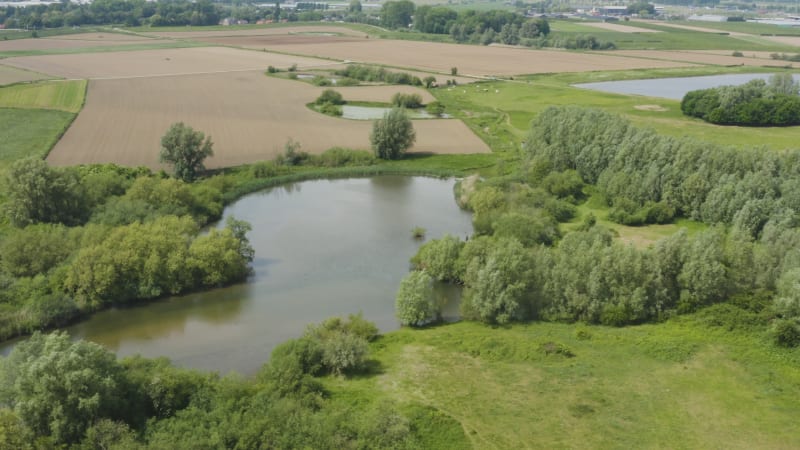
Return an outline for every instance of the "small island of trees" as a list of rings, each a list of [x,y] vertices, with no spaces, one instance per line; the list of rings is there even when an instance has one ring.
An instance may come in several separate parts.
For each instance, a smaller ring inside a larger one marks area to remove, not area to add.
[[[725,86],[709,89],[691,91],[686,94],[681,103],[681,110],[686,115],[699,118],[711,123],[722,125],[761,126],[788,126],[800,124],[800,86],[789,73],[774,74],[767,82],[761,79],[753,80],[740,86]]]

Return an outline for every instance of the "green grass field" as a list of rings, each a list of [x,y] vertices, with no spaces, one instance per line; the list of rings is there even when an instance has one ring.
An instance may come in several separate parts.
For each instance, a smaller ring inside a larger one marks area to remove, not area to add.
[[[768,70],[755,68],[708,68],[656,70],[636,70],[616,72],[595,72],[576,74],[536,75],[523,80],[482,82],[458,87],[454,89],[436,89],[432,91],[437,98],[448,107],[447,112],[455,115],[463,120],[495,150],[508,150],[519,146],[528,133],[530,121],[550,105],[578,105],[602,109],[626,116],[638,126],[654,128],[660,133],[678,137],[686,136],[725,145],[744,146],[766,146],[778,150],[795,147],[800,135],[800,127],[766,128],[740,127],[726,127],[708,124],[700,120],[686,117],[681,113],[679,101],[660,98],[606,93],[572,87],[574,83],[644,78],[675,77],[724,73],[769,72]]]
[[[3,125],[0,129],[0,174],[13,161],[30,156],[44,157],[67,128],[74,118],[75,114],[56,110],[24,109],[0,108],[0,121]]]
[[[800,444],[800,434],[796,433],[796,419],[800,413],[800,370],[800,350],[778,350],[757,334],[741,334],[703,324],[702,313],[661,324],[616,328],[544,323],[495,328],[475,323],[461,323],[420,330],[405,329],[382,336],[372,347],[379,367],[377,375],[351,380],[329,378],[325,382],[334,389],[334,401],[346,404],[359,404],[388,398],[407,406],[426,405],[459,422],[473,448],[668,448],[672,449],[713,448],[797,448]],[[547,354],[541,349],[551,343],[565,346],[575,355]],[[461,439],[437,448],[465,448]]]
[[[71,81],[53,81],[29,84],[19,84],[0,88],[0,107],[10,108],[51,109],[74,113],[79,112],[83,104],[87,84],[86,80],[73,80]]]

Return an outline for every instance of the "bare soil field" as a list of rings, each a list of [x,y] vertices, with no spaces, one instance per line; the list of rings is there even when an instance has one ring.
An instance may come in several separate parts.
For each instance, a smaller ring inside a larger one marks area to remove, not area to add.
[[[108,162],[134,166],[138,165],[159,168],[158,157],[161,137],[172,123],[182,121],[212,137],[216,155],[207,161],[208,167],[230,166],[273,158],[283,151],[284,144],[290,138],[300,143],[304,152],[319,153],[333,146],[367,149],[372,122],[340,119],[316,113],[305,106],[319,95],[322,89],[305,83],[268,77],[259,72],[234,73],[102,80],[90,81],[85,107],[68,131],[48,156],[48,161],[56,165]],[[489,148],[459,120],[414,120],[418,141],[411,151],[439,153],[469,153],[490,152]],[[369,86],[353,88],[353,95],[365,100],[384,101],[396,90]]]
[[[590,26],[596,28],[608,31],[620,32],[625,33],[657,33],[661,30],[657,30],[642,28],[638,27],[604,22],[590,22],[586,22],[581,24],[583,25]]]
[[[424,42],[392,40],[365,39],[356,41],[309,44],[291,43],[267,46],[267,50],[361,62],[368,62],[398,67],[408,67],[423,70],[449,74],[451,67],[457,67],[459,75],[470,76],[488,76],[567,72],[648,68],[685,67],[693,64],[679,62],[650,60],[589,53],[552,50],[534,50],[523,48],[492,47]],[[255,48],[264,48],[259,43]]]
[[[603,54],[625,56],[637,58],[649,58],[666,61],[716,65],[727,66],[767,66],[784,67],[793,63],[786,61],[767,59],[769,58],[735,57],[731,56],[731,51],[724,54],[694,51],[668,51],[646,50],[615,50],[617,51],[602,52]],[[744,54],[749,56],[749,52]]]
[[[21,39],[4,41],[0,40],[0,51],[20,51],[43,50],[75,49],[96,47],[113,46],[154,42],[156,41],[150,38],[138,36],[112,33],[102,34],[88,33],[47,38],[39,38]]]
[[[207,37],[211,38],[220,37],[255,36],[278,35],[300,35],[312,33],[328,33],[334,35],[343,35],[361,37],[367,36],[365,33],[344,27],[332,26],[295,26],[291,27],[270,27],[241,30],[203,31],[197,31],[161,32],[157,31],[142,33],[142,35],[181,39],[191,39]]]
[[[50,77],[43,74],[0,64],[0,86],[17,83],[49,79]]]
[[[323,67],[335,63],[330,61],[295,56],[218,47],[191,48],[151,50],[131,52],[120,52],[19,57],[4,59],[4,64],[66,78],[86,78],[90,79],[146,77],[256,70],[265,70],[271,65],[280,68],[286,68],[294,64],[301,68]],[[207,92],[204,87],[197,92]]]
[[[800,47],[800,36],[759,36],[763,39],[769,40],[778,43],[791,45]]]
[[[366,38],[350,36],[346,37],[340,36],[334,36],[299,34],[287,34],[279,35],[275,34],[273,35],[203,37],[192,39],[201,42],[216,45],[236,46],[248,48],[259,49],[267,48],[274,45],[299,44],[306,45],[313,44],[351,42],[360,42]]]

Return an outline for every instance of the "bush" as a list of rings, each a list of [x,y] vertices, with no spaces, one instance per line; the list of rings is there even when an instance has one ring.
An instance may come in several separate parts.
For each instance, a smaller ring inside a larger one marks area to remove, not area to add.
[[[331,86],[333,81],[329,78],[324,76],[319,75],[315,75],[311,80],[311,83],[315,85],[316,86]]]
[[[437,101],[434,101],[426,105],[426,112],[434,116],[439,117],[443,115],[445,110],[445,106],[441,103]]]
[[[375,164],[375,157],[370,152],[362,150],[355,150],[336,147],[324,151],[321,155],[314,158],[318,165],[326,167],[361,166],[366,166]]]
[[[319,96],[315,101],[315,104],[320,105],[327,103],[334,105],[341,105],[345,103],[342,94],[332,89],[325,89]]]
[[[279,71],[278,69],[273,66],[269,65],[271,66],[268,66],[267,72],[271,74],[276,73]]]
[[[774,322],[771,333],[776,344],[783,347],[795,347],[800,346],[800,320],[796,318],[790,319],[779,319]]]
[[[318,107],[318,111],[323,114],[338,117],[342,116],[343,112],[341,107],[334,104],[328,103],[324,103]]]
[[[421,326],[435,321],[439,318],[440,312],[440,308],[436,301],[433,289],[433,278],[423,271],[415,271],[406,276],[401,282],[400,287],[397,293],[395,303],[395,314],[402,325],[409,326]]]
[[[418,94],[413,94],[395,93],[391,101],[394,106],[399,107],[410,109],[418,108],[422,106],[422,97]]]

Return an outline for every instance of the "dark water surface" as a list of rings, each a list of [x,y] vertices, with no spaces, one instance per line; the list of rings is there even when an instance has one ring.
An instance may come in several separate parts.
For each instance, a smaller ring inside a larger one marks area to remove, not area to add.
[[[385,332],[399,327],[394,315],[394,297],[401,279],[409,272],[409,260],[422,242],[412,239],[411,230],[416,226],[426,228],[428,240],[449,233],[463,238],[472,232],[470,214],[460,210],[454,200],[453,181],[419,177],[379,176],[374,178],[312,181],[292,184],[249,195],[227,208],[224,215],[248,221],[254,227],[248,236],[256,251],[253,277],[245,284],[162,300],[139,307],[105,310],[68,329],[72,336],[101,343],[121,356],[139,353],[147,357],[166,356],[178,365],[223,373],[234,371],[248,375],[255,373],[277,344],[302,334],[307,324],[337,315],[361,312]],[[450,304],[444,313],[451,318],[457,314],[457,306]],[[459,294],[456,290],[440,287],[454,297]]]

